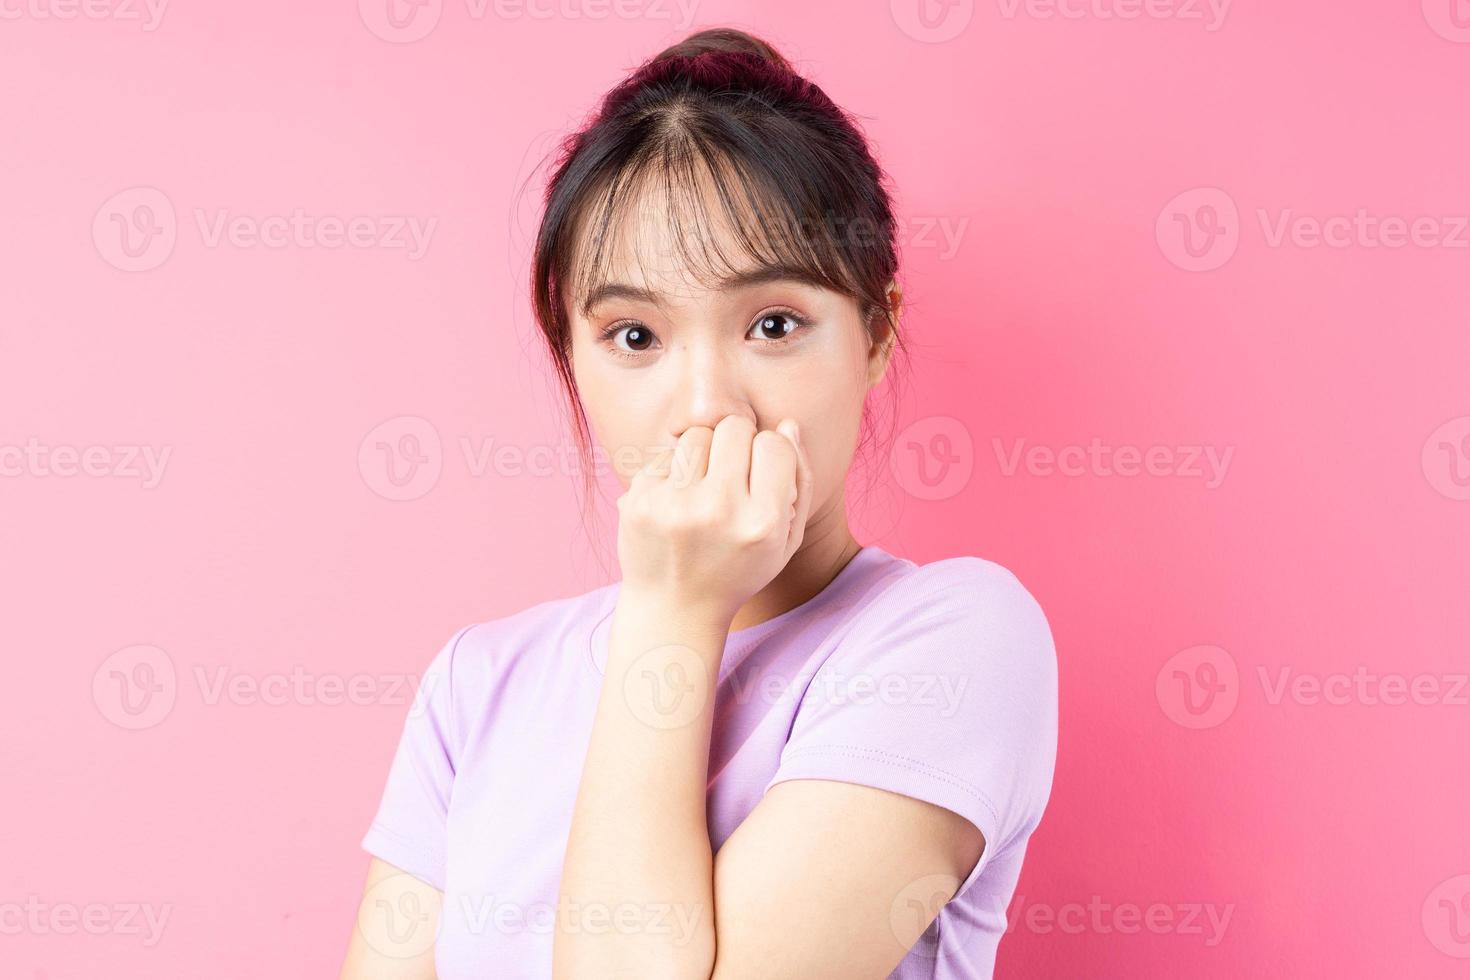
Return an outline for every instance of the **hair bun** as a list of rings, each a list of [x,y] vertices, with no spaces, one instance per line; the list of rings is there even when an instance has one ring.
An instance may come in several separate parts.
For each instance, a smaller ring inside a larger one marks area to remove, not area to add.
[[[753,55],[786,71],[793,71],[789,62],[767,42],[740,30],[731,28],[712,28],[697,32],[663,51],[652,60],[653,64],[677,58],[693,58],[706,53],[736,53]]]

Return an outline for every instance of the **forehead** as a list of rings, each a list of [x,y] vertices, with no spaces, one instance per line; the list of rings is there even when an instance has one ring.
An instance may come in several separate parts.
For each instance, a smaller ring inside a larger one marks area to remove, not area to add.
[[[600,301],[615,297],[652,299],[654,294],[677,301],[693,299],[708,293],[787,278],[819,287],[830,287],[831,281],[814,263],[809,242],[791,230],[795,227],[778,200],[758,207],[749,199],[758,192],[734,178],[717,179],[707,170],[694,170],[679,181],[666,173],[656,174],[605,193],[589,210],[585,230],[576,236],[576,253],[571,280],[574,308],[586,314]]]
[[[720,276],[715,259],[728,256],[738,245],[738,238],[730,222],[721,214],[706,207],[696,212],[686,208],[677,210],[666,200],[660,200],[651,191],[637,204],[630,207],[611,228],[606,259],[601,268],[608,280],[633,283],[670,295],[690,295],[717,287]]]

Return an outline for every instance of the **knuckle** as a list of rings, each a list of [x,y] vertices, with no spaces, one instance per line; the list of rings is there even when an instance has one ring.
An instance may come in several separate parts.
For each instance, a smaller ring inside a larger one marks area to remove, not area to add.
[[[724,417],[717,424],[714,431],[718,432],[722,429],[737,431],[741,430],[754,431],[755,423],[746,416],[732,414]]]
[[[779,529],[779,521],[769,513],[762,512],[749,518],[740,525],[736,533],[739,540],[746,544],[757,544],[770,538]]]
[[[764,430],[757,433],[752,444],[752,452],[772,460],[793,461],[797,458],[795,449],[787,438],[775,430]]]

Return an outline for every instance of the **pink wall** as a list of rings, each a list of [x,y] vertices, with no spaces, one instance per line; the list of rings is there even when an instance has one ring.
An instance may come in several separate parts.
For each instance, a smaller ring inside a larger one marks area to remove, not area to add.
[[[865,122],[900,192],[914,359],[897,452],[857,509],[864,538],[917,560],[976,553],[1014,568],[1048,609],[1062,665],[1062,743],[1053,801],[1020,881],[1001,977],[1460,977],[1470,968],[1470,835],[1466,835],[1470,514],[1469,7],[1464,0],[1376,3],[1173,0],[1001,0],[980,4],[727,2],[655,0],[431,1],[404,28],[391,27],[381,3],[2,0],[0,27],[0,583],[8,679],[0,685],[0,975],[25,979],[335,976],[367,859],[356,847],[377,800],[415,675],[456,627],[601,584],[564,465],[532,456],[569,445],[527,311],[522,276],[534,202],[516,195],[535,158],[629,67],[693,27],[730,22],[766,33]],[[416,450],[430,461],[401,487],[384,470],[378,442]]]

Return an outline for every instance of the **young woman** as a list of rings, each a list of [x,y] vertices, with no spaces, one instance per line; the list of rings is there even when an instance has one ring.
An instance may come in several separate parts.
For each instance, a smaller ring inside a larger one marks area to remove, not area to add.
[[[882,173],[850,118],[765,43],[734,30],[702,31],[651,60],[607,96],[590,125],[565,143],[550,183],[533,268],[536,314],[571,405],[583,453],[596,435],[626,491],[617,501],[620,582],[459,630],[431,662],[392,764],[381,806],[362,844],[374,857],[342,976],[358,980],[503,978],[729,980],[989,977],[1022,859],[1050,795],[1057,732],[1056,658],[1046,618],[1027,590],[1002,566],[968,555],[920,565],[854,539],[846,520],[844,483],[864,426],[867,394],[884,378],[900,337],[894,225]]]

